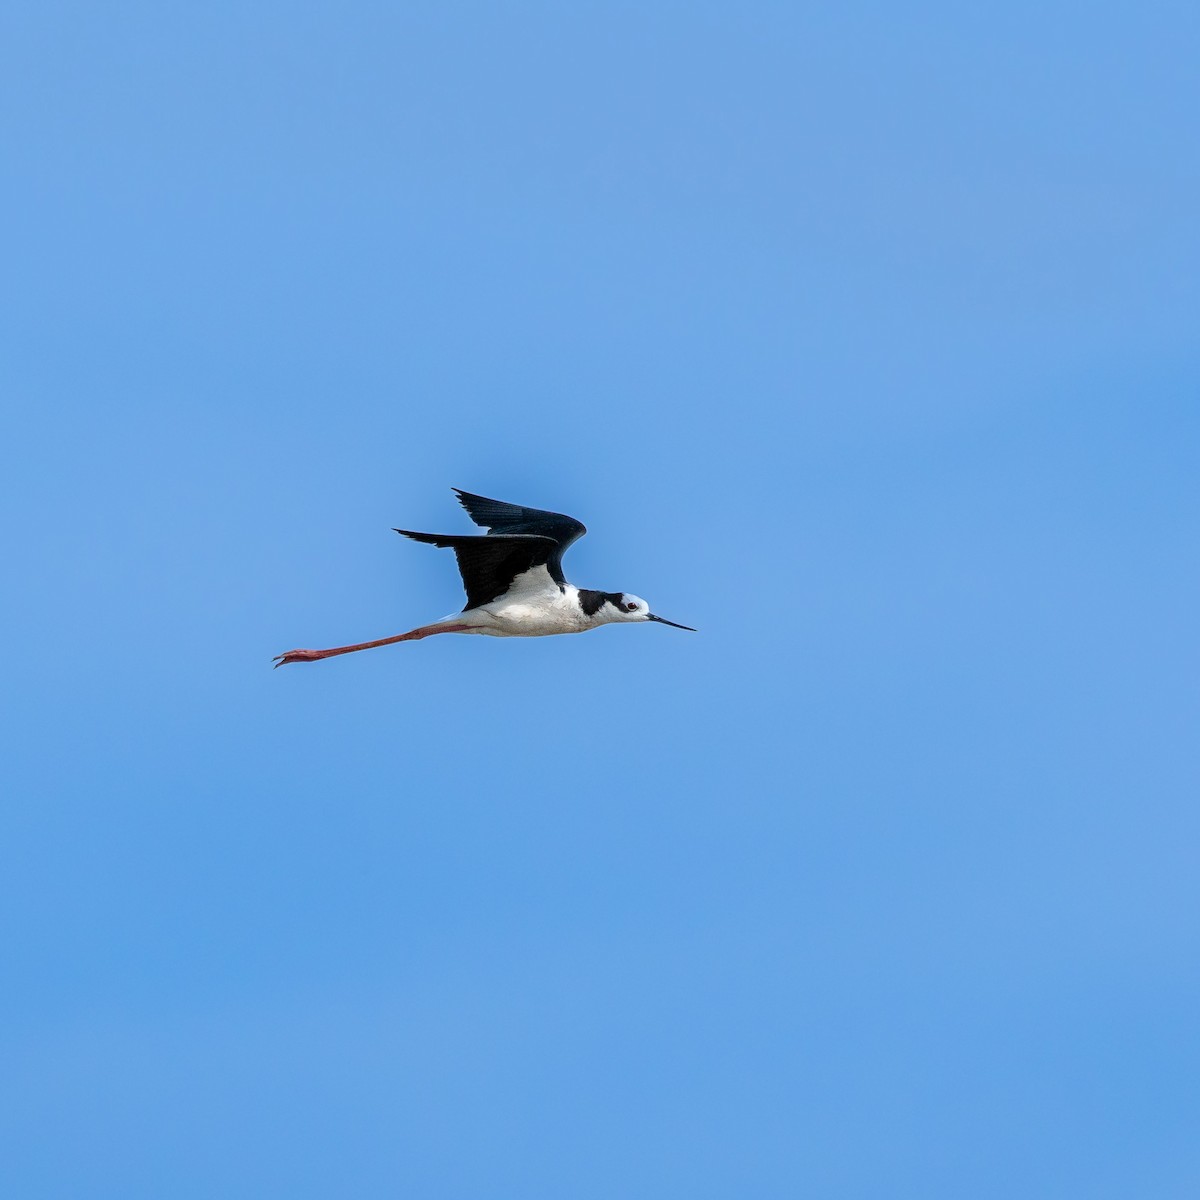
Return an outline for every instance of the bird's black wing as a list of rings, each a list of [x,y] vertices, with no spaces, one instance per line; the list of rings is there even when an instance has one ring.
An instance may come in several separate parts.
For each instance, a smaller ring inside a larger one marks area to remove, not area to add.
[[[557,545],[557,551],[545,562],[552,577],[560,585],[565,583],[561,565],[562,554],[573,542],[586,533],[586,528],[581,522],[567,515],[517,505],[480,496],[455,488],[455,492],[473,522],[489,531],[488,537],[501,537],[515,535],[535,535],[553,540]]]
[[[463,611],[484,605],[513,590],[515,580],[519,590],[534,592],[549,590],[555,592],[560,581],[549,568],[550,561],[561,554],[561,545],[551,537],[528,534],[504,535],[439,535],[396,529],[404,536],[423,543],[454,550],[467,597],[467,603]],[[550,574],[538,572],[539,577],[521,580],[524,575],[544,566]]]

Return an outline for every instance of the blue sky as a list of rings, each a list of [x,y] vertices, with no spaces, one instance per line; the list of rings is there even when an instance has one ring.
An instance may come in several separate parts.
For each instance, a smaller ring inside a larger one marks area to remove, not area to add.
[[[5,1191],[24,1198],[361,1197],[1193,1197],[1200,1182],[1196,557],[1200,268],[1200,19],[1193,5],[639,5],[49,5],[13,8],[0,31],[6,261],[2,329],[6,675],[0,1025]],[[273,653],[389,635],[457,608],[461,596],[449,554],[402,542],[390,529],[468,530],[450,486],[577,514],[591,529],[566,560],[578,584],[637,593],[695,635],[647,625],[537,641],[443,638],[272,673]]]

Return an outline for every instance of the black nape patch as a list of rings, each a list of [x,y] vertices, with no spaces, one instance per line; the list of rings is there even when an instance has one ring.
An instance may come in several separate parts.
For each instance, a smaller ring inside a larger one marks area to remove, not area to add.
[[[610,602],[619,609],[623,593],[608,593],[601,591],[589,589],[578,589],[579,603],[585,615],[592,618],[600,609],[606,601]]]

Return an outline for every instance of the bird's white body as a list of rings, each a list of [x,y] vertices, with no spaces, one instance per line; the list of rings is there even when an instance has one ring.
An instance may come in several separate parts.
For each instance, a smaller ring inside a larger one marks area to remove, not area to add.
[[[435,623],[440,626],[456,626],[456,632],[471,633],[503,637],[533,637],[582,632],[623,618],[621,613],[606,603],[590,617],[580,604],[580,589],[571,584],[557,585],[543,565],[515,578],[513,585],[505,595],[483,606],[450,615]]]

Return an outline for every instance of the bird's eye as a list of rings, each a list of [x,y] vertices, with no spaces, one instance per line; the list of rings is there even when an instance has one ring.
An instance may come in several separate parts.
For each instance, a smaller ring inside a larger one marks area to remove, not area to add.
[[[631,612],[637,610],[637,603],[634,601],[628,601],[625,606],[627,611]]]

